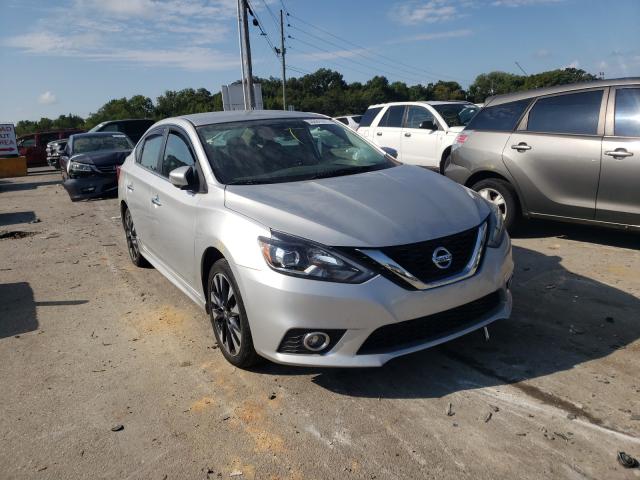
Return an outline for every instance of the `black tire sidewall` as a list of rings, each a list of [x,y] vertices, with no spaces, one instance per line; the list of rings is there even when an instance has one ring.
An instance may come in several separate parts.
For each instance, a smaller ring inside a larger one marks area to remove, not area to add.
[[[147,267],[150,265],[146,259],[142,255],[140,251],[140,245],[138,239],[138,247],[137,258],[133,257],[129,248],[129,246],[127,243],[127,249],[131,260],[134,265],[138,267]],[[125,235],[127,235],[126,217],[128,214],[131,218],[132,225],[136,225],[133,222],[133,218],[128,208],[125,208],[122,217],[123,227],[125,230]]]
[[[507,209],[507,213],[504,221],[505,227],[508,231],[512,231],[516,226],[520,216],[520,213],[516,195],[513,189],[509,183],[503,180],[490,178],[482,180],[474,184],[471,188],[476,192],[484,188],[490,188],[499,192],[505,200]]]
[[[214,263],[209,272],[207,284],[207,303],[211,297],[212,286],[214,275],[221,272],[231,283],[235,293],[240,313],[240,320],[242,332],[242,340],[239,354],[234,356],[228,353],[223,346],[215,327],[213,313],[213,309],[209,304],[209,315],[214,334],[220,350],[227,361],[237,367],[245,369],[254,365],[258,362],[259,358],[254,348],[251,332],[242,296],[236,280],[226,259],[220,259]]]

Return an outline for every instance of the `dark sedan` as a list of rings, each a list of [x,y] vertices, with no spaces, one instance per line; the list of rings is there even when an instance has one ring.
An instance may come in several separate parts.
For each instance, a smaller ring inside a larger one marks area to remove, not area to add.
[[[127,136],[121,133],[105,132],[97,132],[74,135],[70,136],[63,154],[60,158],[60,167],[63,179],[63,185],[69,194],[72,201],[97,197],[104,197],[117,194],[117,188],[116,167],[122,164],[133,148],[133,144]]]

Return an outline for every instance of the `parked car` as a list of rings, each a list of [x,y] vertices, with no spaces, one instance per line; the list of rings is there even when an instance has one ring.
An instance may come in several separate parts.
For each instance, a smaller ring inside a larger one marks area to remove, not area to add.
[[[446,174],[450,178],[473,189],[500,208],[508,227],[512,227],[520,216],[544,218],[625,228],[640,229],[640,196],[637,189],[640,176],[640,77],[567,85],[492,97],[457,138]]]
[[[356,131],[359,125],[362,115],[347,115],[345,116],[335,117],[334,119],[346,125],[350,128]]]
[[[361,119],[358,133],[378,145],[395,149],[398,153],[398,160],[404,163],[418,165],[441,171],[450,153],[454,139],[472,117],[471,112],[477,108],[473,103],[461,101],[420,101],[418,102],[398,102],[370,106]]]
[[[115,194],[117,190],[117,167],[121,165],[134,146],[127,136],[121,133],[101,132],[92,133],[78,134],[70,136],[64,152],[60,159],[60,167],[63,179],[63,185],[69,194],[72,201]]]
[[[64,129],[60,130],[55,130],[51,131],[34,133],[18,137],[17,144],[20,155],[26,157],[28,167],[47,166],[47,158],[46,147],[48,143],[55,140],[68,138],[71,134],[83,132],[83,130],[77,129]]]
[[[393,358],[447,341],[511,315],[510,281],[513,269],[510,241],[498,210],[475,193],[425,169],[400,163],[343,125],[319,114],[275,111],[232,111],[189,115],[160,121],[147,132],[122,166],[119,179],[119,200],[129,253],[135,266],[149,262],[209,314],[215,336],[225,358],[238,367],[249,367],[260,357],[284,364],[349,367],[379,366]]]
[[[154,121],[149,119],[126,119],[122,120],[105,121],[92,128],[89,132],[120,132],[126,134],[129,139],[135,144],[136,144],[141,137],[154,123]]]
[[[46,152],[47,164],[52,167],[58,169],[60,168],[59,161],[61,154],[62,154],[67,143],[67,139],[62,139],[49,142],[46,147]]]

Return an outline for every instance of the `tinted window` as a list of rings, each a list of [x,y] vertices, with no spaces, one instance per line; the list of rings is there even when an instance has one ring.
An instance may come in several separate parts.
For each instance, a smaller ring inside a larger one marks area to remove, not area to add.
[[[376,107],[374,108],[368,108],[364,115],[362,116],[359,127],[369,127],[373,121],[374,119],[382,109],[382,107]]]
[[[404,106],[390,106],[386,111],[378,125],[380,127],[401,127],[405,108]]]
[[[465,103],[452,103],[448,104],[447,103],[443,104],[436,104],[432,106],[440,115],[444,120],[449,127],[460,126],[466,125],[468,121],[471,117],[469,116],[465,122],[461,117],[461,112],[465,111],[470,105]]]
[[[640,88],[625,88],[616,91],[616,98],[614,135],[621,136],[640,137]]]
[[[21,142],[21,146],[26,148],[29,147],[35,147],[36,143],[35,137],[31,137],[33,138],[28,138],[24,140]]]
[[[522,114],[530,102],[530,99],[518,101],[504,104],[492,107],[483,108],[476,116],[471,119],[466,128],[470,130],[510,131],[514,129]]]
[[[433,115],[424,107],[412,106],[407,106],[407,116],[405,124],[405,128],[419,128],[421,122],[428,120],[435,122]]]
[[[218,179],[227,184],[280,183],[355,174],[392,167],[396,164],[364,141],[349,128],[337,122],[319,119],[289,119],[230,123],[201,126],[197,129],[209,161]]]
[[[162,144],[163,137],[159,134],[150,136],[145,139],[139,161],[141,165],[153,171],[158,171],[157,164],[160,151]]]
[[[352,119],[354,122],[359,123],[360,123],[360,122],[362,118],[362,116],[360,115],[356,115],[358,116],[353,116]]]
[[[40,141],[39,143],[44,146],[48,143],[59,138],[59,134],[57,132],[55,133],[48,133],[40,134]]]
[[[527,126],[527,131],[540,132],[593,135],[597,133],[598,123],[603,92],[601,90],[548,97],[539,99],[530,111]]]
[[[335,119],[346,125],[348,123],[346,117],[339,117]]]
[[[195,159],[188,144],[178,135],[174,133],[170,133],[168,136],[164,156],[162,163],[162,175],[168,177],[170,172],[175,169],[184,166],[195,166]]]

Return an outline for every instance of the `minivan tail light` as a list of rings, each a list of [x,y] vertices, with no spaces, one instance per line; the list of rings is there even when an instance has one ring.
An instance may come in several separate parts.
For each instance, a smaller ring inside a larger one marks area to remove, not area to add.
[[[466,134],[460,134],[456,137],[455,142],[455,143],[459,145],[464,144],[468,137],[468,135]]]

